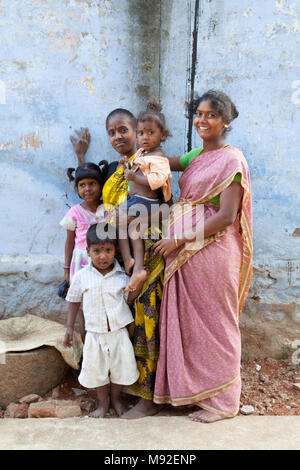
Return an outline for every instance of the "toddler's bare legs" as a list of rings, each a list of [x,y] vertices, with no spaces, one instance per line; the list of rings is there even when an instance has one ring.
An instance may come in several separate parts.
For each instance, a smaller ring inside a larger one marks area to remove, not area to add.
[[[129,221],[126,213],[120,210],[117,210],[116,215],[116,222],[118,230],[118,242],[125,268],[126,273],[129,275],[131,274],[135,261],[131,253],[129,241],[128,236],[128,230],[127,225]]]
[[[124,264],[125,270],[128,275],[130,275],[132,271],[132,269],[135,263],[135,259],[131,256],[131,253],[129,241],[128,237],[126,238],[119,238],[118,242],[122,257]]]
[[[131,238],[128,234],[128,229],[124,225],[124,214],[120,210],[117,215],[117,222],[119,229],[119,236],[118,240],[120,249],[124,264],[126,273],[131,275],[130,281],[125,290],[132,291],[136,290],[139,284],[147,279],[148,274],[144,267],[144,242],[142,238]],[[130,224],[135,218],[133,217],[127,217],[127,223]],[[129,237],[130,239],[133,252],[133,257],[130,249]],[[138,225],[137,229],[142,227]]]
[[[92,412],[89,416],[95,418],[104,418],[109,409],[110,403],[110,384],[101,387],[97,387],[96,391],[97,391],[98,406],[96,410]]]
[[[144,242],[142,238],[138,238],[136,239],[131,239],[131,241],[135,263],[134,264],[132,275],[128,284],[125,290],[132,291],[136,290],[140,283],[146,281],[148,274],[144,267]]]

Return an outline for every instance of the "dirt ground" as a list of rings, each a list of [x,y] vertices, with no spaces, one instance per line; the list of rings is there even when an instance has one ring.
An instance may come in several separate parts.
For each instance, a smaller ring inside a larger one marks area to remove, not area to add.
[[[300,381],[300,365],[293,365],[290,360],[278,360],[270,358],[254,362],[256,361],[243,362],[241,366],[242,388],[240,407],[247,405],[252,405],[254,409],[253,415],[293,416],[300,415],[300,391],[296,390],[293,384]],[[50,398],[65,400],[77,400],[81,407],[83,416],[88,415],[95,407],[96,392],[93,390],[86,391],[78,382],[76,372],[71,368],[61,385],[47,393],[42,399],[46,400]],[[193,406],[179,407],[173,408],[167,405],[159,414],[160,416],[177,415],[186,415],[192,411]],[[124,394],[124,399],[127,403],[129,407],[135,404],[138,398]],[[109,416],[114,417],[114,411],[110,410]]]
[[[241,407],[245,405],[252,405],[254,408],[254,415],[300,415],[300,391],[295,390],[293,386],[294,382],[300,382],[300,365],[292,365],[290,360],[279,360],[269,358],[256,362],[255,361],[243,362],[241,366],[242,390],[240,403]],[[85,391],[78,382],[75,373],[71,370],[60,387],[56,389],[61,399],[74,399],[80,390]],[[76,398],[80,401],[85,415],[94,405],[96,395],[94,391],[90,391]],[[191,412],[191,407],[179,407],[176,414],[182,413],[184,415]],[[136,398],[125,395],[129,405],[135,404]],[[50,391],[44,398],[49,398],[53,395]],[[172,407],[166,407],[166,411]]]
[[[257,362],[251,361],[242,363],[241,370],[242,382],[241,405],[251,405],[255,408],[254,415],[277,415],[281,416],[288,415],[300,415],[300,391],[294,389],[293,383],[300,382],[300,366],[291,364],[291,360],[279,360],[268,358]]]

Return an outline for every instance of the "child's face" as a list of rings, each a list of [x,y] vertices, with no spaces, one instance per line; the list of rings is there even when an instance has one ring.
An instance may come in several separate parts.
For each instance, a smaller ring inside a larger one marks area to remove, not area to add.
[[[138,146],[148,151],[150,151],[160,146],[161,142],[165,140],[165,136],[158,125],[155,121],[146,121],[144,122],[138,122],[137,127],[137,136]]]
[[[77,186],[78,196],[87,202],[92,202],[97,201],[100,199],[101,193],[101,189],[100,185],[98,181],[94,179],[87,179],[87,178],[79,181],[78,185]]]
[[[93,244],[87,248],[87,252],[91,259],[94,266],[97,270],[103,274],[105,274],[111,271],[115,256],[115,250],[116,252],[115,245],[111,242],[104,242],[106,243]]]
[[[110,142],[113,148],[121,155],[125,155],[129,157],[136,152],[136,130],[132,123],[131,119],[125,115],[117,114],[112,116],[109,120],[107,124],[107,130]]]

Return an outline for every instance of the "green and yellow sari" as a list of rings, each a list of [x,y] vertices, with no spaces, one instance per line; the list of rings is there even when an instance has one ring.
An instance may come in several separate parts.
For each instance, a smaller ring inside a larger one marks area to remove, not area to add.
[[[159,350],[159,316],[162,294],[164,270],[164,262],[161,256],[150,257],[149,253],[152,246],[161,236],[161,230],[157,227],[149,227],[145,234],[144,244],[145,246],[145,254],[144,259],[145,267],[150,271],[150,275],[144,283],[141,291],[134,304],[134,322],[130,325],[129,332],[133,343],[137,364],[140,374],[138,381],[128,388],[128,392],[149,400],[153,400],[155,376]],[[112,212],[118,204],[119,205],[127,199],[128,187],[127,181],[124,177],[124,172],[123,167],[119,167],[109,178],[106,182],[103,189],[103,200],[105,208],[108,212]],[[129,160],[130,162],[134,159],[134,154]]]

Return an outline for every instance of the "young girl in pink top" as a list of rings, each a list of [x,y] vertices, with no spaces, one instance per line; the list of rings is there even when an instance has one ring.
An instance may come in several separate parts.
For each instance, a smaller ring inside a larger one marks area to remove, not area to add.
[[[149,216],[159,210],[159,205],[163,202],[169,202],[171,199],[171,192],[170,183],[171,173],[169,161],[161,149],[161,144],[170,135],[167,129],[164,116],[161,112],[162,107],[156,100],[150,100],[145,111],[140,114],[137,121],[137,141],[139,148],[133,160],[129,161],[128,157],[122,157],[118,163],[124,167],[124,176],[128,182],[128,196],[126,201],[120,205],[119,212],[119,223],[122,224],[122,215],[127,214],[127,224],[129,224],[138,216]],[[132,274],[128,285],[126,289],[130,291],[136,289],[140,282],[143,282],[147,277],[147,273],[144,267],[144,241],[139,237],[131,236],[130,230],[122,230],[119,240],[119,245],[127,274]],[[129,238],[131,239],[132,253],[130,249]]]
[[[86,233],[90,226],[104,219],[104,207],[101,203],[102,195],[102,189],[105,182],[105,176],[108,166],[108,162],[104,160],[97,165],[89,162],[79,165],[77,169],[69,168],[67,172],[70,181],[75,180],[75,187],[79,197],[84,201],[72,207],[61,221],[60,225],[67,230],[67,237],[65,247],[64,279],[69,286],[75,273],[88,263],[88,257],[86,249]],[[82,339],[84,342],[85,334],[84,319],[82,309],[79,312],[79,326]],[[75,170],[75,178],[71,175]]]

